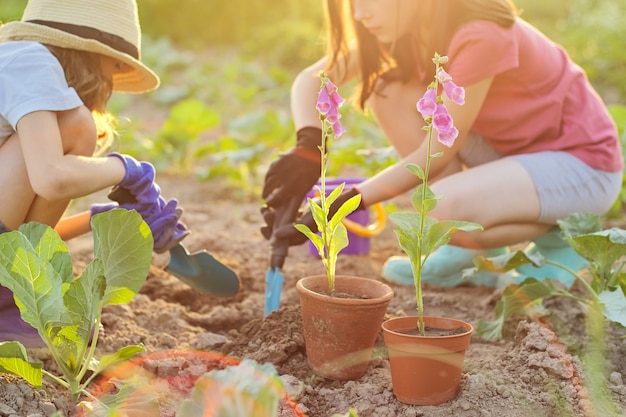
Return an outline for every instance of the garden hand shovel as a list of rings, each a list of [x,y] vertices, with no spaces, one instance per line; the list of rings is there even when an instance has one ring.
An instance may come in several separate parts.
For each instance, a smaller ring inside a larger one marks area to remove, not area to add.
[[[186,284],[199,291],[213,296],[224,297],[234,296],[239,291],[240,283],[237,274],[232,270],[217,260],[205,250],[199,251],[191,254],[180,242],[169,251],[170,259],[165,269]],[[61,220],[55,228],[63,240],[67,240],[77,237],[90,231],[90,223],[91,213],[87,211]]]
[[[280,302],[280,297],[284,281],[284,277],[280,270],[284,264],[288,252],[289,244],[286,242],[281,242],[277,240],[272,232],[270,240],[271,249],[270,268],[266,275],[266,285],[265,296],[264,317],[279,308]],[[293,198],[285,204],[275,209],[275,214],[273,226],[273,231],[283,225],[294,221],[301,203],[302,199],[298,198]]]

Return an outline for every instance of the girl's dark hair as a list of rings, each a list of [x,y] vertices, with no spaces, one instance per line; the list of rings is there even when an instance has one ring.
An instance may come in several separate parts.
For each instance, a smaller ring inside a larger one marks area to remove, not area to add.
[[[59,47],[51,45],[45,45],[57,59],[63,68],[66,80],[69,86],[75,90],[85,106],[91,111],[98,130],[99,143],[98,148],[102,150],[110,145],[114,133],[112,125],[113,117],[106,110],[107,104],[112,94],[112,81],[102,74],[99,55],[85,51]]]
[[[392,46],[383,45],[359,22],[354,20],[352,2],[347,0],[327,0],[326,7],[328,38],[327,44],[328,70],[341,59],[347,59],[349,47],[348,42],[354,37],[358,54],[361,79],[358,103],[360,108],[364,109],[368,99],[373,92],[377,80],[408,82],[410,78],[421,71],[427,80],[435,75],[430,61],[435,52],[445,56],[451,38],[457,29],[464,23],[475,20],[491,21],[507,28],[514,23],[518,11],[511,0],[421,0],[420,9],[424,11],[415,16],[414,31],[396,40]],[[417,32],[422,27],[428,27],[431,34],[430,39],[420,39]]]

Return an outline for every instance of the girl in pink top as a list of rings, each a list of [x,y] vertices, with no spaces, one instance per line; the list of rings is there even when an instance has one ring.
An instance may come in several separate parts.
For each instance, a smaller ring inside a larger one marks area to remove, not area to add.
[[[400,157],[397,163],[344,193],[338,204],[360,192],[363,208],[416,188],[420,180],[405,168],[407,162],[425,166],[426,154],[424,122],[414,106],[434,76],[433,54],[449,56],[445,68],[456,84],[465,88],[465,105],[459,106],[444,96],[444,101],[460,134],[451,149],[435,142],[433,152],[444,152],[442,157],[432,159],[430,183],[435,194],[445,196],[431,214],[436,218],[471,221],[483,225],[484,231],[453,234],[452,241],[430,257],[423,271],[423,279],[446,287],[462,282],[461,270],[473,266],[472,259],[480,253],[499,254],[508,246],[530,240],[549,259],[579,271],[586,264],[560,237],[556,221],[574,212],[605,213],[615,201],[621,187],[623,161],[616,128],[598,94],[594,91],[582,69],[570,60],[565,51],[519,17],[514,5],[509,0],[327,0],[329,54],[297,75],[292,88],[292,112],[297,132],[297,145],[271,164],[262,195],[270,209],[283,205],[287,200],[304,196],[318,180],[321,131],[315,104],[322,70],[339,86],[356,78],[360,86],[358,102],[362,109],[369,108]],[[393,257],[386,264],[382,274],[389,280],[412,285],[413,279],[407,258]],[[573,281],[557,268],[548,266],[520,270],[509,278],[518,280],[528,276],[557,278],[569,287]],[[293,244],[303,243],[306,238],[290,225],[276,230],[274,235]],[[493,274],[475,276],[475,283],[498,285]],[[297,221],[313,225],[310,214]]]

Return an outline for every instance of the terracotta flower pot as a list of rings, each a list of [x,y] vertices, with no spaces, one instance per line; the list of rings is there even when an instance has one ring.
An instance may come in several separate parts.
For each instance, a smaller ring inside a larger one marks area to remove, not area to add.
[[[359,378],[365,373],[370,361],[371,352],[379,332],[389,302],[393,296],[393,290],[386,284],[369,278],[339,275],[335,278],[335,296],[328,295],[328,281],[324,274],[300,279],[297,283],[300,299],[307,359],[310,367],[317,375],[336,380],[350,380]]]
[[[382,325],[384,340],[388,350],[391,369],[393,389],[396,398],[401,402],[414,405],[439,405],[454,398],[459,394],[463,364],[466,350],[469,345],[473,328],[471,324],[458,320],[439,317],[424,317],[425,326],[435,328],[448,330],[461,328],[458,334],[442,336],[422,336],[417,333],[417,316],[395,318],[385,321]]]

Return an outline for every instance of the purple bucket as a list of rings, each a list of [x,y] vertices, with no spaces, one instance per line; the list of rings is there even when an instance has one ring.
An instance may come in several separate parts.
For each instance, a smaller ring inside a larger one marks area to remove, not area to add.
[[[370,238],[366,237],[360,236],[348,230],[349,245],[339,252],[343,255],[355,255],[368,254],[370,250]],[[365,179],[352,177],[346,178],[341,177],[337,178],[326,178],[326,191],[327,195],[332,192],[335,188],[344,183],[344,191],[349,189],[354,185],[361,183]],[[370,219],[370,215],[369,210],[362,210],[351,214],[346,218],[364,226],[369,225]],[[315,198],[319,191],[318,187],[322,184],[318,183],[307,195],[307,198]],[[317,249],[312,242],[308,241],[309,253],[315,256],[319,256]]]

